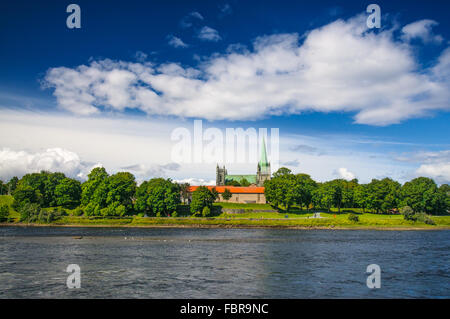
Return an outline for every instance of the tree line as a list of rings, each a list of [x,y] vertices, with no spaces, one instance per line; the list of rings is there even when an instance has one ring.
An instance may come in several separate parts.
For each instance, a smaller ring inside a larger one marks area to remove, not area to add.
[[[282,167],[274,174],[272,179],[264,182],[266,200],[274,207],[283,207],[288,210],[295,205],[302,208],[324,209],[328,211],[334,206],[340,213],[341,208],[361,208],[363,212],[368,211],[379,213],[387,213],[399,208],[408,206],[416,213],[422,212],[428,214],[446,214],[450,209],[450,187],[447,183],[439,186],[430,178],[420,177],[411,180],[402,185],[398,182],[389,178],[379,179],[373,179],[369,184],[359,184],[357,179],[349,180],[337,179],[321,183],[314,181],[308,174],[293,174],[288,168]]]
[[[44,220],[64,214],[64,210],[56,210],[48,218],[46,211],[39,208],[62,207],[74,210],[73,215],[96,216],[115,216],[119,217],[137,214],[151,216],[177,216],[181,205],[192,199],[188,209],[191,213],[209,217],[213,202],[218,198],[218,192],[201,186],[189,197],[189,183],[178,184],[169,179],[155,178],[137,185],[134,175],[128,172],[119,172],[110,176],[103,167],[97,167],[90,172],[86,181],[82,183],[75,179],[67,177],[62,173],[54,173],[43,171],[39,173],[32,173],[24,175],[20,180],[16,177],[6,184],[1,181],[1,185],[14,185],[2,194],[11,194],[15,200],[11,206],[22,214],[27,221],[33,220],[33,216],[40,220]],[[42,218],[37,218],[40,214]]]
[[[74,215],[95,216],[115,216],[119,217],[138,214],[144,216],[176,216],[180,214],[193,214],[197,216],[209,216],[219,195],[215,188],[199,187],[190,196],[188,183],[178,184],[169,179],[155,178],[145,181],[138,186],[134,176],[128,172],[120,172],[111,175],[102,167],[97,167],[90,172],[86,181],[82,183],[75,179],[67,177],[62,173],[45,172],[26,174],[19,180],[16,176],[6,183],[0,182],[0,194],[11,194],[14,199],[12,206],[23,215],[25,220],[36,218],[50,220],[64,214],[64,210],[58,209],[49,212],[40,208],[58,207],[72,209]],[[294,205],[302,209],[320,209],[329,210],[333,207],[339,211],[343,208],[360,208],[365,212],[387,213],[395,209],[407,206],[414,212],[423,212],[427,214],[446,214],[450,208],[450,187],[446,184],[439,186],[430,178],[420,177],[407,182],[403,185],[389,178],[373,179],[369,184],[361,184],[355,179],[350,181],[337,179],[321,183],[314,181],[308,174],[293,174],[288,168],[280,168],[271,179],[264,183],[266,200],[276,209],[283,208],[289,211]],[[231,198],[232,194],[228,190],[221,195],[225,201]]]

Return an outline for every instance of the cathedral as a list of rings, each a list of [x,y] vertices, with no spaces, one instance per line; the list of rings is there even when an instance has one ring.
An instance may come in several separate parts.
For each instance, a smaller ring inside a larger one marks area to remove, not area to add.
[[[246,179],[250,184],[250,186],[257,186],[261,187],[264,185],[264,181],[269,180],[271,176],[271,171],[270,164],[267,159],[267,155],[265,141],[263,137],[261,148],[260,160],[258,162],[256,174],[246,175],[229,175],[225,167],[221,168],[217,165],[216,170],[216,186],[221,186],[228,185],[234,181],[240,183]]]

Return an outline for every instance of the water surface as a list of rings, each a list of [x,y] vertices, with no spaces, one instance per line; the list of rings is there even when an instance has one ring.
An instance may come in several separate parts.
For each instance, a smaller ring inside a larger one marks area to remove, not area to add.
[[[231,229],[140,228],[74,228],[52,227],[0,227],[0,298],[448,298],[450,294],[450,230],[426,231],[323,230]],[[65,268],[70,264],[78,264],[81,268],[81,289],[67,289]],[[381,272],[381,289],[368,289],[366,285],[366,267],[370,264],[379,264]]]

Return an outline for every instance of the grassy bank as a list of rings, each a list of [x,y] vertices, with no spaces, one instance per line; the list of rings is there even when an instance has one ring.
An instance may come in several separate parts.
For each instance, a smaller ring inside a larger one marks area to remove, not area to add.
[[[289,212],[278,212],[269,205],[261,204],[215,203],[217,213],[214,217],[205,218],[188,216],[182,217],[144,217],[132,216],[121,218],[110,218],[75,216],[70,216],[72,210],[66,210],[69,215],[47,224],[43,223],[33,225],[76,226],[102,226],[127,227],[243,227],[303,228],[364,229],[397,229],[401,230],[414,229],[450,229],[450,216],[431,216],[437,225],[428,225],[422,222],[405,221],[402,215],[389,215],[369,213],[362,213],[360,209],[344,209],[339,215],[334,208],[330,213],[320,212],[321,218],[311,218],[314,212],[293,207]],[[10,207],[10,222],[0,225],[28,225],[19,222],[19,214]],[[0,204],[12,205],[12,198],[8,196],[0,196]],[[359,218],[359,222],[353,222],[348,219],[349,213],[356,213]],[[242,213],[227,213],[228,209],[242,209]]]
[[[372,216],[375,214],[363,214],[359,216],[360,221],[355,223],[348,220],[348,214],[344,214],[336,216],[323,214],[325,218],[309,218],[305,217],[289,218],[269,218],[258,215],[247,217],[226,216],[206,218],[190,217],[139,217],[112,219],[104,218],[94,218],[67,216],[60,219],[49,224],[40,224],[38,225],[71,226],[109,226],[120,227],[124,226],[131,227],[230,227],[250,227],[299,228],[323,228],[346,229],[396,229],[400,230],[417,229],[450,229],[450,216],[434,216],[433,219],[437,225],[428,225],[424,223],[408,221],[404,220],[402,216]],[[25,224],[15,222],[2,225],[23,225]]]

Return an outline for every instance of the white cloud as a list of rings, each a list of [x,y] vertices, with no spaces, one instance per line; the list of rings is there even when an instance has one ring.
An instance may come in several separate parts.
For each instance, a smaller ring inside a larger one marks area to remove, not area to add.
[[[429,69],[419,69],[410,46],[395,39],[390,31],[371,32],[366,30],[364,16],[360,16],[346,21],[339,20],[307,33],[301,46],[298,34],[279,34],[257,38],[253,44],[253,50],[229,50],[224,55],[214,54],[208,59],[202,60],[196,68],[184,67],[174,63],[160,65],[106,60],[96,61],[73,68],[62,67],[49,69],[46,78],[46,85],[53,88],[59,107],[81,115],[95,114],[105,109],[120,111],[126,108],[136,108],[152,115],[172,115],[182,117],[195,117],[209,119],[243,120],[256,119],[269,115],[293,114],[309,111],[325,112],[342,111],[356,113],[355,118],[356,123],[375,125],[387,125],[400,122],[410,118],[425,116],[436,110],[449,110],[450,85],[450,50],[444,51],[437,64]]]
[[[168,44],[173,47],[178,48],[186,48],[189,46],[179,38],[175,36],[171,35],[169,36],[168,37]]]
[[[54,114],[25,111],[10,111],[2,109],[0,120],[0,148],[8,148],[16,153],[23,151],[34,158],[36,154],[46,153],[46,149],[56,148],[70,151],[79,159],[75,161],[66,161],[66,166],[74,162],[72,171],[64,167],[64,171],[74,177],[82,171],[81,180],[95,163],[101,163],[110,174],[120,171],[131,171],[138,181],[160,176],[169,177],[175,180],[194,179],[193,184],[202,180],[207,184],[215,179],[216,162],[210,163],[174,164],[172,157],[172,148],[176,143],[169,138],[175,128],[186,127],[193,135],[193,122],[169,118],[145,118],[110,114],[106,117],[78,117],[66,114]],[[423,155],[413,163],[397,160],[386,154],[385,147],[379,147],[384,141],[367,140],[367,137],[330,135],[323,136],[292,135],[280,130],[280,159],[284,165],[299,163],[292,168],[295,173],[308,173],[315,181],[324,181],[336,178],[337,168],[346,166],[362,182],[369,182],[373,178],[388,176],[402,182],[416,176],[415,172],[419,166],[415,163],[431,164],[444,161],[446,152],[429,152],[427,158],[437,157],[443,160],[427,161]],[[218,159],[219,165],[225,164],[230,174],[256,174],[256,163],[230,164]],[[3,172],[0,179],[6,179],[5,172],[21,174],[33,168],[38,171],[47,167],[28,166],[24,164],[14,167],[15,160],[8,160],[8,164],[9,170]],[[384,143],[394,143],[397,149],[424,147],[424,145],[397,145],[395,141],[388,140]],[[223,133],[230,123],[216,123]],[[271,149],[268,143],[268,155],[274,171],[274,162],[270,159]],[[255,127],[258,128],[259,122],[254,122]],[[56,164],[50,167],[58,168]]]
[[[174,182],[179,183],[188,183],[192,186],[197,186],[206,185],[211,186],[216,184],[216,181],[214,180],[207,180],[199,178],[185,178],[187,179],[174,180]]]
[[[425,176],[433,178],[433,179],[439,183],[450,183],[450,162],[442,162],[444,163],[423,164],[417,169],[416,173],[420,176]]]
[[[145,53],[141,51],[137,51],[135,54],[135,57],[138,62],[143,62],[147,59],[148,55]]]
[[[410,160],[422,163],[416,171],[416,176],[424,176],[432,178],[439,183],[450,183],[450,150],[444,150],[433,152],[430,151],[426,152],[419,152],[411,156]]]
[[[180,24],[181,27],[184,28],[189,28],[193,25],[196,20],[204,20],[203,16],[198,12],[195,11],[190,13],[181,19]]]
[[[54,172],[62,172],[71,177],[84,178],[91,169],[96,166],[99,166],[100,164],[95,165],[82,162],[77,154],[62,148],[50,148],[41,152],[15,151],[8,148],[4,148],[0,150],[0,177],[7,180],[14,176],[18,176],[19,178],[28,173],[39,172],[42,170]]]
[[[198,38],[202,40],[209,41],[217,42],[217,41],[221,40],[221,38],[218,31],[210,27],[206,26],[204,26],[200,31],[198,35]]]
[[[442,36],[433,34],[432,29],[434,26],[438,25],[437,21],[426,19],[411,23],[407,25],[402,28],[403,38],[407,41],[414,39],[419,39],[426,43],[434,42],[435,43],[440,43],[444,40]]]
[[[355,175],[346,168],[339,168],[338,171],[339,174],[341,178],[342,178],[349,181],[353,179],[355,179]]]
[[[219,17],[223,17],[232,13],[232,8],[228,3],[224,3],[226,4],[220,5],[218,6],[220,11],[220,13]]]

